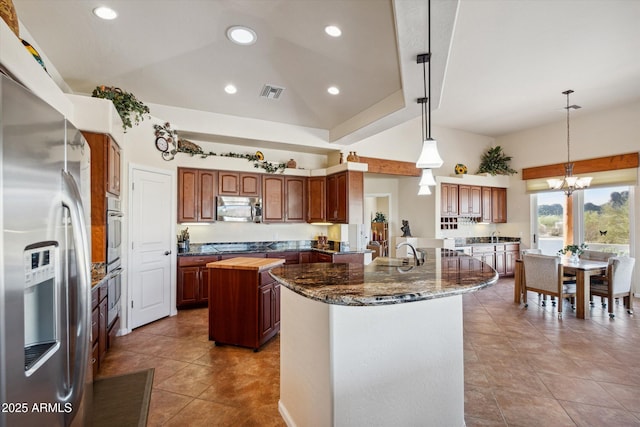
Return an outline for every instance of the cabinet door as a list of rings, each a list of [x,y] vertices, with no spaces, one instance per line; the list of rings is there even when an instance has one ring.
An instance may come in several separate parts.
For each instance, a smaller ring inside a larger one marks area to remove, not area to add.
[[[259,197],[261,193],[261,178],[259,174],[241,173],[239,176],[240,187],[239,192],[240,196]]]
[[[108,141],[108,178],[107,176],[108,183],[107,188],[109,193],[116,195],[120,195],[121,162],[120,155],[120,149],[116,142],[111,139],[112,138],[107,137]]]
[[[199,273],[200,267],[181,267],[178,269],[177,286],[177,307],[184,307],[198,303],[198,295],[200,288],[200,275]]]
[[[208,302],[209,286],[209,269],[206,267],[199,267],[199,277],[198,284],[199,282],[198,299],[199,302]]]
[[[506,188],[492,188],[492,222],[497,223],[507,223],[507,211]]]
[[[331,175],[326,177],[326,219],[331,222],[335,222],[338,216],[337,187],[337,175]]]
[[[194,222],[198,220],[198,170],[194,169],[178,168],[178,222]]]
[[[223,171],[219,171],[218,176],[218,195],[239,195],[240,185],[239,178],[239,173],[229,172]]]
[[[506,270],[505,269],[506,264],[505,263],[505,252],[496,252],[495,255],[495,265],[494,267],[499,275],[504,275]]]
[[[286,222],[305,222],[306,183],[304,177],[285,177],[285,194],[286,204],[285,208],[286,216],[285,215]]]
[[[505,252],[505,262],[504,275],[507,276],[513,276],[515,273],[515,268],[516,260],[518,257],[518,252],[520,251],[509,251]]]
[[[307,179],[307,222],[311,223],[318,222],[326,222],[326,208],[325,204],[326,196],[326,177],[311,177]]]
[[[259,337],[261,341],[273,332],[274,324],[274,299],[273,283],[261,286],[258,289],[259,310],[258,325]]]
[[[332,255],[320,252],[314,252],[314,256],[315,258],[314,262],[325,263],[329,263],[333,262],[333,258]]]
[[[474,217],[480,217],[482,209],[481,196],[481,187],[477,186],[471,186],[469,195],[470,205],[470,215]]]
[[[198,170],[198,183],[197,196],[198,214],[197,221],[215,221],[216,216],[215,207],[215,195],[216,187],[215,183],[216,179],[216,172],[211,170]]]
[[[280,325],[280,301],[281,285],[277,282],[273,284],[274,307],[273,309],[274,319],[274,328],[279,329]]]
[[[481,202],[482,206],[481,213],[481,221],[487,223],[492,222],[492,198],[491,200],[492,191],[491,187],[481,187]]]
[[[99,362],[102,362],[106,354],[107,348],[107,337],[108,303],[107,298],[103,298],[99,305],[99,321],[98,340],[99,358]]]
[[[312,252],[300,252],[299,255],[299,262],[300,264],[307,263],[311,263],[312,261]]]
[[[327,209],[327,220],[336,223],[348,223],[348,218],[349,194],[348,189],[349,181],[347,172],[342,172],[327,177],[326,199]]]
[[[285,181],[284,177],[270,176],[263,178],[263,222],[284,222],[285,218]]]
[[[458,193],[459,203],[458,205],[459,215],[464,216],[470,216],[472,211],[471,200],[471,186],[465,185],[458,185]]]
[[[441,216],[446,217],[457,216],[459,211],[458,208],[458,184],[447,184],[443,183],[441,186]]]

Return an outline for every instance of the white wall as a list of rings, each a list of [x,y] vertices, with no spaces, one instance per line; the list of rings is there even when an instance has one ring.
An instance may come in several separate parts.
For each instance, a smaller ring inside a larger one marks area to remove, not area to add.
[[[168,121],[179,134],[180,129],[173,126],[172,117],[152,118],[131,129],[125,134],[123,152],[123,171],[127,171],[130,163],[162,169],[175,170],[180,167],[235,170],[261,173],[265,170],[254,168],[253,163],[243,159],[214,156],[203,158],[182,153],[177,154],[174,160],[168,161],[163,160],[160,153],[155,147],[155,137],[154,124],[163,124]],[[220,222],[212,224],[188,225],[191,243],[286,240],[306,240],[315,239],[320,232],[327,233],[327,227],[307,224],[237,224]],[[325,168],[327,164],[326,155],[303,153],[247,146],[236,146],[228,144],[191,140],[201,146],[205,152],[226,153],[230,152],[252,154],[259,150],[265,155],[265,160],[275,163],[285,162],[294,157],[300,171],[289,171],[285,173],[305,175],[311,169]],[[128,197],[128,176],[122,176],[123,189],[122,200],[125,205]],[[177,209],[176,201],[171,200],[167,205],[167,209]],[[188,226],[177,224],[177,231]],[[126,213],[128,206],[122,207]]]
[[[638,152],[640,148],[640,101],[610,110],[590,112],[586,109],[579,110],[571,116],[571,160],[579,160],[634,152]],[[502,146],[506,152],[513,156],[512,167],[520,172],[524,168],[566,162],[567,154],[565,117],[559,114],[558,122],[504,136],[497,139],[496,144]],[[527,246],[531,246],[530,207],[530,196],[525,193],[525,184],[520,173],[511,177],[507,194],[508,202],[508,223],[502,225],[503,235],[523,232],[523,243]],[[635,185],[635,227],[631,243],[632,255],[640,243],[640,193]]]

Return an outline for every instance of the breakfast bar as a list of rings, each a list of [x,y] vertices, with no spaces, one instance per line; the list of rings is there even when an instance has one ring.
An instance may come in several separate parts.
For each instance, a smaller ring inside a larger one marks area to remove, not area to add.
[[[494,284],[499,277],[493,268],[474,258],[446,249],[426,250],[426,261],[418,266],[413,259],[376,258],[370,265],[342,264],[306,264],[275,267],[270,273],[281,285],[281,373],[279,411],[289,426],[316,425],[321,426],[344,425],[403,425],[464,426],[464,403],[462,295]]]

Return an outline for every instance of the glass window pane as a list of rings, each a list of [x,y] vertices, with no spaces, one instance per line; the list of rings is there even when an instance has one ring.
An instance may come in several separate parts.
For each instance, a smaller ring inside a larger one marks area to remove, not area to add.
[[[621,255],[628,255],[630,246],[629,217],[629,186],[621,186],[620,187],[592,188],[584,191],[584,242],[588,245],[590,250],[612,252]]]
[[[554,255],[563,247],[564,221],[564,212],[566,201],[566,195],[562,192],[545,192],[537,194],[538,236],[539,236],[538,247],[543,254]]]

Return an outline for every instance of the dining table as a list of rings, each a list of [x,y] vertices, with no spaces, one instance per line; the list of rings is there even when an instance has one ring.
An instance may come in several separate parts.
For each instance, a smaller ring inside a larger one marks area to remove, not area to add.
[[[577,262],[573,262],[568,258],[562,258],[563,271],[567,275],[575,275],[576,279],[576,317],[582,319],[589,319],[590,317],[590,284],[592,276],[601,275],[605,274],[608,264],[606,261],[600,261],[581,259]],[[517,259],[515,269],[514,302],[519,304],[521,302],[525,284],[524,263],[522,259]]]

